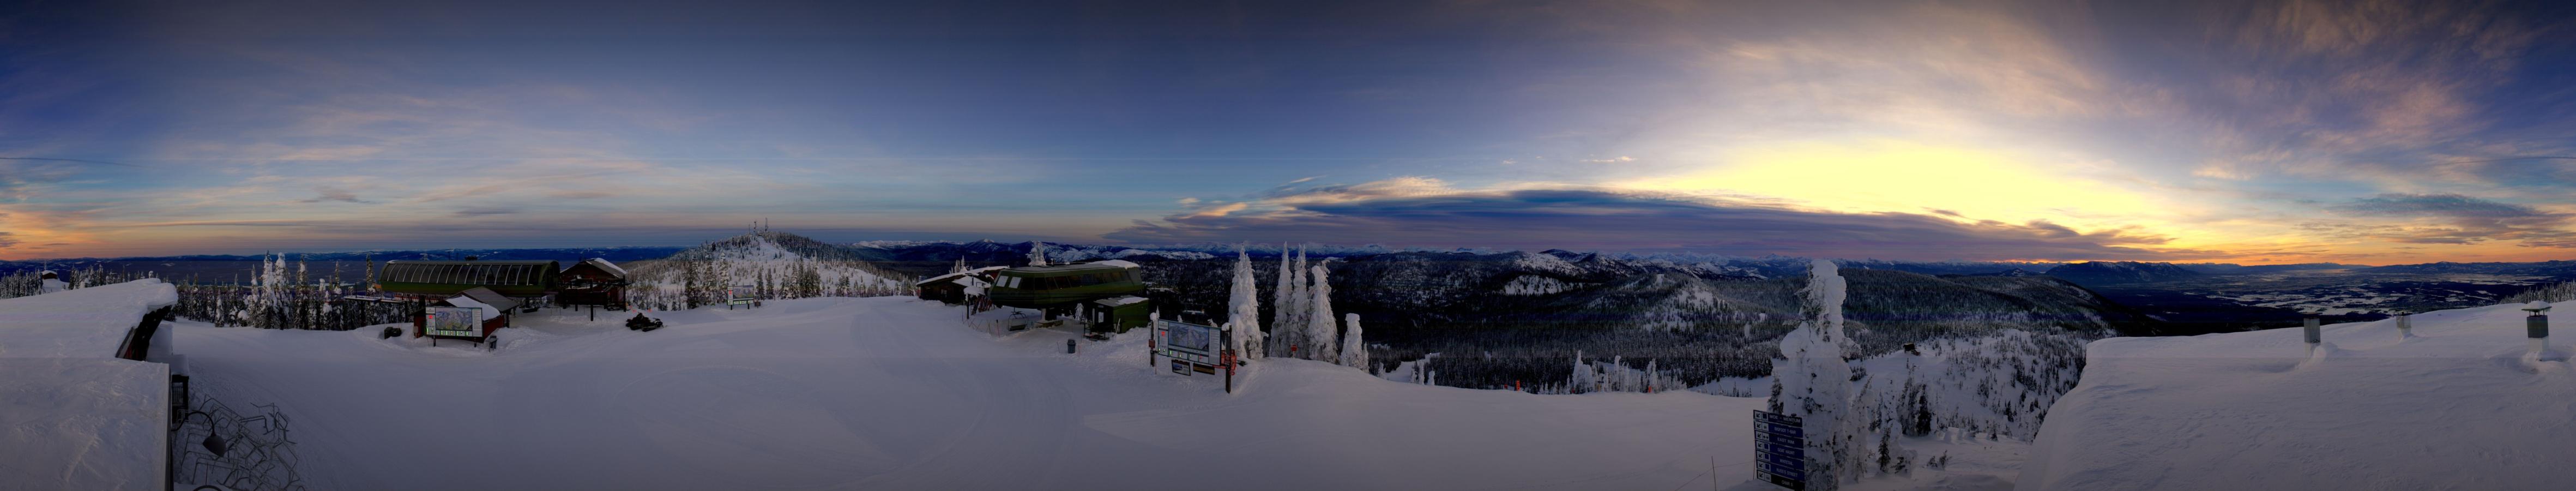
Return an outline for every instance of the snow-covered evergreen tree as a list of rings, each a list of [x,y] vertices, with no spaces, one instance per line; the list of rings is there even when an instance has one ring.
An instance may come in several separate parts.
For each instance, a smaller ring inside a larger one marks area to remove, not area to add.
[[[1272,334],[1267,347],[1271,351],[1270,356],[1289,356],[1288,347],[1294,345],[1297,341],[1296,333],[1302,324],[1290,323],[1294,295],[1292,265],[1287,246],[1284,242],[1281,247],[1281,255],[1273,292],[1273,314],[1270,326],[1277,331]]]
[[[1773,397],[1769,402],[1770,410],[1801,418],[1807,442],[1809,489],[1837,489],[1841,483],[1855,480],[1863,468],[1858,461],[1864,453],[1858,447],[1866,422],[1845,416],[1851,412],[1851,367],[1843,357],[1844,329],[1841,310],[1845,297],[1845,284],[1831,260],[1812,260],[1808,284],[1801,296],[1806,300],[1801,310],[1807,320],[1780,340],[1780,355],[1774,358]]]
[[[1578,350],[1574,358],[1574,362],[1566,393],[1585,393],[1593,391],[1596,385],[1596,378],[1597,370],[1591,365],[1585,362],[1582,352]]]
[[[1342,335],[1341,345],[1339,354],[1343,365],[1358,368],[1364,371],[1372,371],[1365,343],[1363,337],[1363,332],[1358,315],[1354,313],[1344,314],[1345,331]]]
[[[1230,315],[1228,321],[1234,333],[1235,350],[1240,358],[1261,358],[1263,332],[1260,325],[1257,283],[1251,261],[1248,256],[1248,246],[1239,245],[1230,299]]]
[[[1337,322],[1331,307],[1330,298],[1331,289],[1327,275],[1327,270],[1321,263],[1311,267],[1309,276],[1313,284],[1308,289],[1311,299],[1306,304],[1311,310],[1307,317],[1309,330],[1306,336],[1311,341],[1313,354],[1309,359],[1339,364],[1339,347],[1335,345],[1339,335]]]
[[[1293,261],[1291,269],[1288,302],[1278,307],[1286,311],[1284,329],[1295,332],[1289,341],[1289,351],[1293,356],[1303,359],[1314,359],[1315,346],[1324,341],[1313,336],[1312,330],[1307,328],[1310,324],[1312,294],[1305,262],[1301,254]]]
[[[1042,242],[1033,242],[1031,250],[1029,254],[1029,266],[1045,266],[1049,265],[1046,255],[1046,244]]]

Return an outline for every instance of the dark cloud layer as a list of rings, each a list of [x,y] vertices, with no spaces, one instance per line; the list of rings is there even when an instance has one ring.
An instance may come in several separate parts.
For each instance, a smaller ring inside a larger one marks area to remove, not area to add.
[[[1912,213],[1838,213],[1591,190],[1521,190],[1400,195],[1342,195],[1322,201],[1273,200],[1280,209],[1232,214],[1188,213],[1136,225],[1104,235],[1107,239],[1134,242],[1280,242],[1325,240],[1373,243],[1399,247],[1466,247],[1697,252],[1743,255],[1773,254],[1820,257],[1919,260],[2048,260],[2171,259],[2210,256],[2209,252],[2144,248],[2166,240],[2111,231],[2083,233],[2045,221],[2016,225],[1990,221],[1969,223]]]
[[[2356,233],[2379,239],[2410,243],[2447,244],[2470,244],[2493,240],[2515,240],[2532,247],[2576,248],[2576,234],[2563,230],[2573,217],[2567,214],[2546,212],[2532,207],[2477,198],[2456,194],[2417,194],[2389,193],[2330,206],[2329,210],[2349,216],[2405,218],[2427,221],[2430,225],[2362,227]]]

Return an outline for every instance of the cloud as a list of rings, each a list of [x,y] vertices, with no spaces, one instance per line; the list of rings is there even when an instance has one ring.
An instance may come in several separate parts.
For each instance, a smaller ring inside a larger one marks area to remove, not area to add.
[[[20,242],[14,238],[15,234],[12,232],[0,231],[0,248],[5,248],[13,246]]]
[[[2214,252],[2163,248],[2168,239],[2127,230],[2079,231],[2043,220],[2017,224],[1992,221],[1967,222],[1914,213],[1843,213],[1805,210],[1753,202],[1578,188],[1456,190],[1427,178],[1408,178],[1344,186],[1329,186],[1274,194],[1246,207],[1219,214],[1195,210],[1132,226],[1103,235],[1107,239],[1136,243],[1333,240],[1421,247],[1496,247],[1525,249],[1656,250],[1751,255],[1777,254],[1822,257],[1921,260],[2069,260],[2114,259],[2152,260],[2218,256]]]
[[[513,214],[519,213],[523,210],[516,208],[488,207],[470,207],[455,212],[455,216],[483,216]]]
[[[364,204],[370,204],[374,202],[361,200],[352,192],[338,188],[322,187],[315,190],[320,194],[316,197],[300,201],[306,203],[315,203],[325,201],[333,201]]]
[[[2494,240],[2522,241],[2526,247],[2576,248],[2576,234],[2565,229],[2576,215],[2547,212],[2529,206],[2499,202],[2456,194],[2422,194],[2388,193],[2329,206],[2329,211],[2348,216],[2400,219],[2401,224],[2362,225],[2325,223],[2304,225],[2314,230],[2337,232],[2405,243],[2446,244],[2471,244]]]

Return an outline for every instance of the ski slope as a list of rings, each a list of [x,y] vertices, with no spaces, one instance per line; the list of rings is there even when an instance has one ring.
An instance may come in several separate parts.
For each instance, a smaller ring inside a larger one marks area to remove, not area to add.
[[[2091,344],[2081,383],[2052,406],[2017,484],[2025,490],[2242,489],[2471,490],[2576,490],[2576,374],[2565,361],[2528,361],[2523,312],[2518,304],[2415,314],[2413,338],[2401,338],[2393,320],[2326,326],[2317,356],[2307,357],[2299,328],[2185,337],[2104,339]],[[2553,358],[2565,359],[2576,324],[2567,320],[2570,303],[2560,303]]]
[[[1279,489],[1707,489],[1715,482],[1733,487],[1750,477],[1750,413],[1764,402],[1684,391],[1551,396],[1418,385],[1378,379],[1358,370],[1302,360],[1258,360],[1230,396],[1213,376],[1182,377],[1148,366],[1141,333],[1080,345],[1081,354],[1064,354],[1068,334],[1039,330],[1001,339],[964,327],[955,308],[901,297],[776,300],[763,309],[657,312],[671,327],[646,334],[616,327],[621,315],[590,322],[578,311],[550,310],[520,317],[497,352],[457,343],[377,339],[375,329],[341,332],[261,330],[178,323],[178,336],[200,386],[240,405],[274,404],[291,417],[303,474],[315,489]]]

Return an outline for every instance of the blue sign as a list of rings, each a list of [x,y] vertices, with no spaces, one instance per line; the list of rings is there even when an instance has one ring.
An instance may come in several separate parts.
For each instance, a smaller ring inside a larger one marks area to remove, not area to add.
[[[1777,466],[1787,466],[1803,468],[1806,460],[1799,454],[1784,454],[1758,450],[1756,454],[1758,462],[1768,462]]]
[[[1803,452],[1803,445],[1785,445],[1773,443],[1762,443],[1760,448],[1767,450],[1772,453],[1786,455],[1801,455]]]
[[[1756,470],[1759,472],[1787,477],[1794,479],[1804,480],[1804,470],[1802,466],[1795,466],[1779,465],[1766,462],[1756,462]]]
[[[1755,469],[1760,480],[1794,490],[1803,490],[1806,462],[1804,455],[1803,420],[1797,417],[1755,410]]]
[[[1756,438],[1756,444],[1767,443],[1797,446],[1802,447],[1805,443],[1804,439],[1800,437],[1767,433],[1757,433]]]

